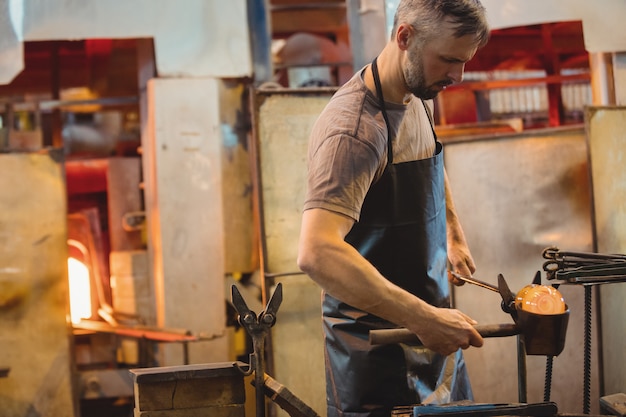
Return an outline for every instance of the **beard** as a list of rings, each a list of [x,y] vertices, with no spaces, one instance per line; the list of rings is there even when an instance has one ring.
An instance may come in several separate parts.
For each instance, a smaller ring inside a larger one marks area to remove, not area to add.
[[[414,47],[409,50],[407,54],[407,63],[403,71],[408,91],[417,97],[424,100],[429,100],[435,98],[442,89],[451,84],[451,82],[447,80],[441,81],[432,85],[427,85],[424,75],[424,67],[419,48]]]

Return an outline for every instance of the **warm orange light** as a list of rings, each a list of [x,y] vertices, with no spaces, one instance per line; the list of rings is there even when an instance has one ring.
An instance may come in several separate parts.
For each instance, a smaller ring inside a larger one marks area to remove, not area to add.
[[[90,280],[89,271],[86,265],[71,256],[68,260],[68,265],[70,305],[70,310],[71,320],[74,324],[78,323],[83,319],[87,319],[91,317],[92,313]]]

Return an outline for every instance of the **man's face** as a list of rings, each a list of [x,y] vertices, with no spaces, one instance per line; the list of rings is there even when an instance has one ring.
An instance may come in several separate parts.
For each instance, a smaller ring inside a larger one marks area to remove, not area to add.
[[[444,22],[438,34],[431,36],[427,41],[420,41],[415,32],[406,52],[405,65],[403,71],[408,90],[417,97],[426,100],[434,98],[441,91],[451,84],[461,82],[465,63],[473,57],[477,50],[473,36],[466,36],[459,38],[454,37],[454,26],[448,22]]]

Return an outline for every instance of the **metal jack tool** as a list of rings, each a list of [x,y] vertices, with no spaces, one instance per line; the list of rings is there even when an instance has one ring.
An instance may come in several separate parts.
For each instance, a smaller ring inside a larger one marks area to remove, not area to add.
[[[256,398],[256,417],[265,417],[265,400],[264,385],[265,373],[264,366],[265,344],[265,338],[268,334],[271,327],[275,324],[277,311],[282,301],[282,284],[278,283],[275,290],[263,311],[258,314],[249,309],[239,291],[235,285],[232,286],[232,301],[235,308],[239,315],[238,321],[245,329],[251,337],[253,342],[253,352],[249,356],[249,367],[245,370],[237,365],[235,365],[245,376],[255,373],[254,381]]]

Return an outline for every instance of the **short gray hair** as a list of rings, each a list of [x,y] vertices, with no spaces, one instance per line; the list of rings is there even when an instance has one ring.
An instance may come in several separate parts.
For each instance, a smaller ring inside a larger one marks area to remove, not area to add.
[[[452,23],[457,24],[454,35],[459,38],[468,35],[474,35],[478,48],[483,46],[489,41],[490,30],[487,22],[486,11],[480,0],[401,0],[396,10],[392,32],[392,37],[394,36],[400,23],[408,23],[422,33],[431,34],[436,34],[442,21],[448,17]]]

